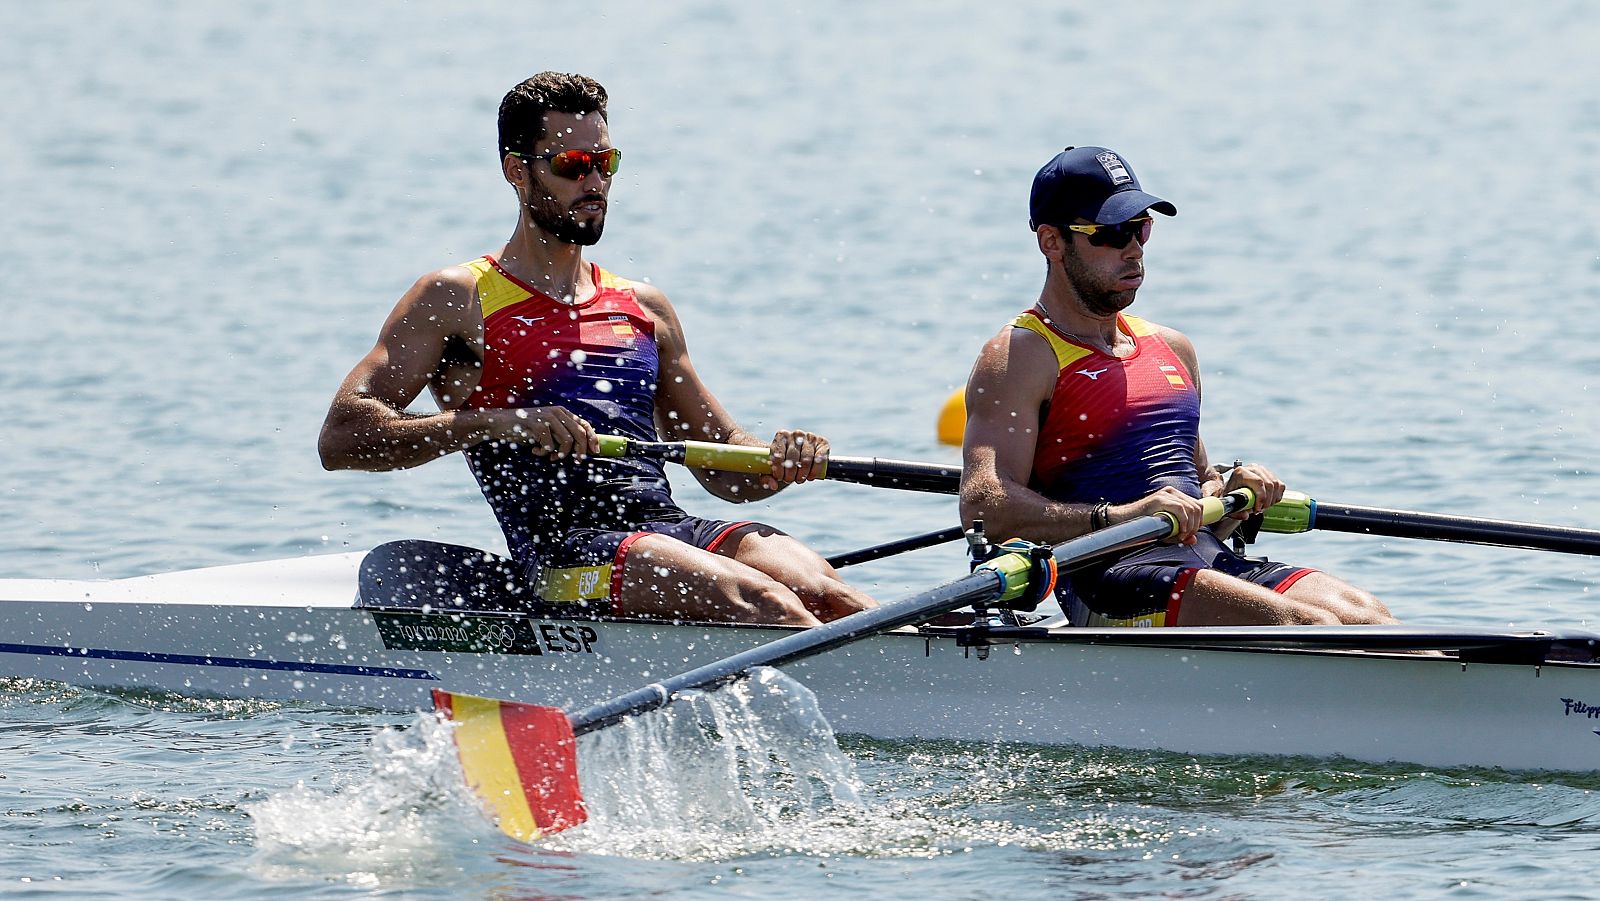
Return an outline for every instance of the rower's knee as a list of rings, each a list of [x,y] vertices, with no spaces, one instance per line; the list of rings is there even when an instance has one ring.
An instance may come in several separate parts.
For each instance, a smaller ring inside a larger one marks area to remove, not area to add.
[[[876,606],[876,602],[864,593],[844,582],[824,559],[790,536],[750,533],[744,537],[736,551],[735,559],[768,576],[797,596],[801,605],[820,621],[828,621]]]
[[[743,580],[736,590],[737,598],[732,602],[743,620],[754,623],[811,626],[820,625],[820,620],[808,610],[806,605],[796,593],[770,577],[752,577]]]
[[[646,535],[637,540],[625,563],[618,607],[625,615],[656,619],[684,619],[705,621],[813,626],[820,622],[795,593],[765,573],[737,561],[683,544],[666,536]]]
[[[842,580],[819,560],[819,566],[794,566],[781,575],[771,574],[796,595],[807,610],[823,621],[827,621],[877,606],[870,597]]]
[[[1311,577],[1292,585],[1288,591],[1281,593],[1215,570],[1202,570],[1197,573],[1184,596],[1178,625],[1276,625],[1329,626],[1339,625],[1342,620],[1326,590]]]
[[[1308,604],[1297,604],[1289,610],[1289,624],[1311,626],[1332,626],[1344,624],[1344,620],[1334,610]]]
[[[1297,583],[1287,592],[1287,596],[1322,611],[1323,618],[1312,624],[1323,625],[1357,625],[1394,624],[1398,622],[1380,600],[1371,594],[1327,575],[1319,573]]]
[[[1345,624],[1395,624],[1399,621],[1393,617],[1388,609],[1378,598],[1363,590],[1345,585],[1339,593],[1338,599],[1341,622]]]

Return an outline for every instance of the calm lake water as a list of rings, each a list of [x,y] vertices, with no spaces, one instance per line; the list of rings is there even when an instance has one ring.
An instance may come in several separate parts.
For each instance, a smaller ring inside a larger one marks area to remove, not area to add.
[[[1187,331],[1200,349],[1212,456],[1258,459],[1322,500],[1585,526],[1600,525],[1600,166],[1600,8],[1584,2],[1290,5],[1236,0],[1206,4],[651,4],[0,3],[0,265],[0,383],[9,401],[0,436],[0,576],[93,578],[368,547],[407,536],[502,548],[499,531],[458,458],[397,474],[323,473],[313,445],[329,396],[400,294],[422,272],[499,247],[516,215],[495,163],[494,110],[507,87],[542,68],[587,72],[611,90],[613,139],[626,150],[605,238],[591,256],[616,272],[660,285],[679,307],[701,375],[749,428],[814,427],[845,454],[953,461],[933,438],[933,419],[987,337],[1036,296],[1043,270],[1025,223],[1028,179],[1063,144],[1113,146],[1182,214],[1159,224],[1136,312]],[[449,755],[426,718],[101,692],[0,680],[0,896],[802,897],[831,892],[893,897],[1594,897],[1600,779],[1245,758],[1202,759],[1088,749],[873,742],[845,735],[821,765],[859,801],[754,797],[730,826],[659,811],[654,833],[620,830],[532,849],[503,840],[456,796]],[[1594,626],[1598,567],[1589,558],[1317,534],[1268,538],[1266,553],[1323,567],[1377,592],[1407,622]],[[954,519],[950,500],[819,484],[737,512],[680,479],[681,500],[707,516],[756,515],[832,552],[924,531]],[[958,552],[943,548],[859,567],[850,577],[888,598],[961,572]]]

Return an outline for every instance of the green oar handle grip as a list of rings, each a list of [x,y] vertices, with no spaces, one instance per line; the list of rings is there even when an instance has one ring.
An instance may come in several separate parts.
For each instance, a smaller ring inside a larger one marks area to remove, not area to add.
[[[1255,494],[1252,489],[1241,487],[1229,493],[1226,498],[1212,496],[1201,499],[1203,507],[1202,520],[1204,524],[1213,524],[1233,512],[1252,508],[1255,503]],[[1179,533],[1179,526],[1174,516],[1164,511],[1155,514],[1166,519],[1171,526],[1167,538],[1176,537]]]
[[[601,457],[618,458],[633,456],[677,462],[690,468],[761,475],[771,473],[770,450],[765,447],[730,445],[698,441],[666,442],[644,442],[613,435],[598,435]]]
[[[622,458],[628,456],[629,450],[629,439],[617,435],[599,434],[597,438],[599,446],[599,456],[610,458]]]
[[[1293,491],[1286,491],[1282,499],[1264,512],[1261,530],[1273,533],[1294,534],[1308,531],[1312,528],[1316,518],[1317,502],[1304,493]]]
[[[770,474],[772,470],[770,450],[766,447],[728,445],[696,441],[684,441],[683,465],[692,468],[752,474]]]

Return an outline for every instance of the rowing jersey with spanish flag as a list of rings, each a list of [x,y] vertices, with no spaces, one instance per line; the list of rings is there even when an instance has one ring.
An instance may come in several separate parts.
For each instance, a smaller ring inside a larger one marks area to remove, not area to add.
[[[1127,503],[1168,485],[1194,497],[1201,495],[1195,459],[1198,438],[1199,398],[1191,374],[1153,325],[1135,316],[1118,314],[1117,328],[1136,342],[1133,354],[1118,358],[1084,345],[1056,327],[1035,308],[1013,319],[1012,326],[1039,334],[1053,347],[1059,369],[1054,390],[1043,413],[1034,458],[1031,488],[1054,500],[1071,503]]]
[[[562,406],[589,422],[599,432],[652,441],[658,438],[654,420],[659,363],[653,321],[637,302],[633,283],[591,264],[596,291],[592,297],[575,304],[560,303],[511,275],[490,255],[463,264],[474,276],[484,324],[484,357],[479,385],[466,404],[474,409]],[[576,530],[632,529],[639,522],[684,516],[673,502],[662,462],[639,459],[553,459],[537,456],[515,441],[486,441],[465,450],[470,467],[502,527],[513,557],[526,564]]]

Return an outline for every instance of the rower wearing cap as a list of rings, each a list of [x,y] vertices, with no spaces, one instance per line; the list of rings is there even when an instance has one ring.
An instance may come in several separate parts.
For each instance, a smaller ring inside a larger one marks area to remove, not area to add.
[[[1038,300],[984,346],[968,384],[961,508],[964,523],[982,519],[989,533],[1053,543],[1141,516],[1164,512],[1174,517],[1180,530],[1175,542],[1111,556],[1062,578],[1056,592],[1074,625],[1200,625],[1394,623],[1385,606],[1373,596],[1320,571],[1241,556],[1221,543],[1249,513],[1203,528],[1201,499],[1245,486],[1256,492],[1256,513],[1281,500],[1285,485],[1263,465],[1235,465],[1224,479],[1210,464],[1198,431],[1201,389],[1194,346],[1182,333],[1126,313],[1143,282],[1145,249],[1153,231],[1153,213],[1176,216],[1175,205],[1144,191],[1127,160],[1105,147],[1068,147],[1037,172],[1030,195],[1030,224],[1049,270]]]
[[[809,431],[781,430],[769,444],[746,434],[696,375],[675,310],[659,289],[612,274],[584,258],[583,249],[600,240],[621,152],[610,141],[605,88],[585,76],[545,71],[507,92],[499,109],[499,168],[516,195],[518,221],[508,242],[494,253],[426,274],[395,304],[372,350],[350,372],[332,400],[318,445],[328,469],[399,470],[461,450],[502,526],[511,555],[523,566],[542,600],[576,613],[672,619],[748,621],[808,626],[874,605],[866,595],[844,583],[824,560],[797,540],[761,523],[693,517],[675,504],[660,461],[598,459],[597,430],[638,440],[693,439],[770,448],[771,472],[760,477],[695,471],[708,491],[733,502],[765,498],[786,486],[818,477],[825,470],[829,443]],[[425,388],[432,390],[439,412],[406,411]]]

